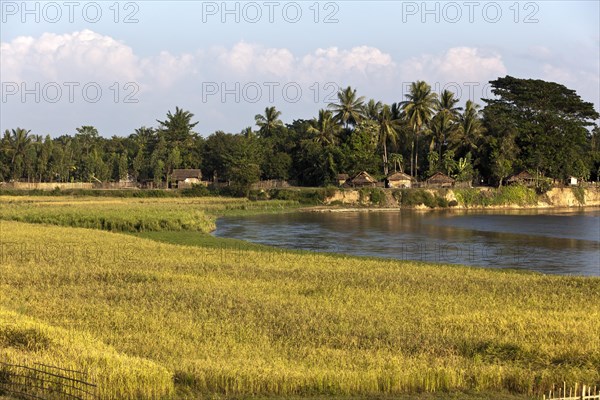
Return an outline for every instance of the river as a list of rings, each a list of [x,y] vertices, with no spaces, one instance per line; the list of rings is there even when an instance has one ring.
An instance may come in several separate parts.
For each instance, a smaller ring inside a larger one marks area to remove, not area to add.
[[[496,268],[509,268],[524,269],[552,274],[600,276],[600,209],[581,211],[555,211],[543,210],[429,211],[403,210],[387,212],[301,212],[240,217],[219,218],[215,236],[240,239],[278,247],[364,256],[372,256],[440,263],[460,264]]]

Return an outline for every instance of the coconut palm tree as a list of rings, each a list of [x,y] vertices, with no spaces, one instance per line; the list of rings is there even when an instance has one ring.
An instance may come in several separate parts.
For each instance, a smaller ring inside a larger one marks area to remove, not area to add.
[[[389,171],[388,168],[388,162],[387,145],[388,141],[395,144],[398,138],[398,120],[393,119],[393,118],[390,106],[386,104],[383,106],[378,118],[379,126],[379,140],[383,150],[383,154],[382,154],[384,174],[387,176]]]
[[[485,132],[485,128],[479,116],[479,108],[481,107],[470,100],[467,100],[464,112],[460,115],[458,129],[454,130],[449,137],[449,142],[452,149],[455,150],[458,156],[464,156],[470,152],[475,152],[478,148]]]
[[[189,146],[189,143],[194,133],[193,129],[199,122],[191,122],[194,116],[194,114],[188,111],[185,111],[176,106],[175,114],[168,110],[167,119],[163,121],[157,120],[160,126],[158,129],[166,134],[166,138],[171,149],[178,146],[182,147]]]
[[[444,90],[436,101],[436,108],[438,111],[445,110],[449,112],[453,118],[458,119],[460,115],[460,111],[462,111],[462,107],[456,107],[456,106],[460,100],[456,98],[454,93],[448,90]]]
[[[11,163],[14,164],[18,157],[24,157],[26,151],[29,146],[32,142],[32,136],[29,135],[31,131],[20,128],[12,129],[10,134],[8,130],[4,133],[9,135],[9,140],[11,152]]]
[[[389,156],[389,160],[394,166],[394,172],[398,171],[403,172],[403,157],[401,154],[397,153],[391,153]]]
[[[32,136],[29,135],[30,131],[18,127],[17,129],[5,130],[4,137],[4,141],[6,144],[6,153],[10,160],[10,174],[12,179],[17,180],[21,178],[23,174],[25,166],[25,159],[32,142]]]
[[[335,122],[331,111],[320,109],[318,119],[314,119],[311,121],[307,131],[309,133],[314,135],[314,141],[326,145],[335,145],[338,126]]]
[[[337,95],[338,99],[338,103],[331,103],[327,106],[334,112],[334,117],[335,121],[345,126],[345,128],[349,128],[349,125],[355,125],[364,118],[364,97],[356,97],[356,90],[348,86],[347,88],[339,91]]]
[[[365,117],[369,119],[374,121],[378,121],[383,107],[382,103],[379,101],[376,102],[374,99],[370,99],[368,103],[365,105],[364,110]]]
[[[423,81],[412,82],[409,92],[406,96],[407,100],[402,102],[401,105],[405,117],[411,126],[415,135],[413,143],[411,145],[411,176],[416,176],[418,167],[418,138],[423,128],[431,121],[436,103],[437,95],[431,91],[430,85]],[[413,163],[414,156],[414,165]]]
[[[461,107],[455,107],[459,100],[454,97],[454,93],[448,90],[444,90],[436,101],[436,107],[437,112],[431,122],[430,132],[431,136],[430,151],[433,151],[437,144],[440,160],[442,157],[442,153],[443,147],[446,142],[447,138],[458,126],[457,121],[459,120],[460,116]]]
[[[256,125],[260,128],[259,132],[263,137],[267,137],[272,136],[274,130],[278,128],[283,126],[283,122],[278,118],[281,116],[281,112],[276,110],[274,106],[272,107],[266,107],[264,115],[256,114],[255,119]]]
[[[441,160],[442,156],[442,150],[447,137],[450,135],[457,129],[458,125],[447,110],[440,110],[431,120],[428,132],[431,136],[431,140],[429,150],[431,152],[435,151],[437,143],[437,152]]]

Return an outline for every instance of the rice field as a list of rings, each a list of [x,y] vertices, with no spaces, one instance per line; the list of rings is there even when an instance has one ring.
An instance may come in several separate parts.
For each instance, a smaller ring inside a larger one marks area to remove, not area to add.
[[[218,199],[51,199],[2,197],[0,203],[0,361],[38,362],[85,371],[98,386],[100,399],[169,399],[261,397],[321,397],[420,396],[424,398],[460,398],[462,393],[485,397],[539,396],[554,384],[571,383],[600,384],[600,279],[544,275],[431,264],[281,251],[259,246],[218,248],[219,239],[212,239],[210,246],[173,244],[118,232],[197,230],[200,237],[213,226],[216,214],[273,211],[294,205]],[[177,217],[181,220],[173,225],[159,223]],[[145,227],[137,230],[135,220]]]
[[[254,213],[277,212],[298,207],[297,203],[289,201],[252,202],[246,199],[218,197],[208,198],[144,198],[52,197],[18,196],[20,197],[0,196],[0,218],[7,220],[97,229],[120,232],[179,231],[209,232],[214,229],[215,215],[241,215]]]

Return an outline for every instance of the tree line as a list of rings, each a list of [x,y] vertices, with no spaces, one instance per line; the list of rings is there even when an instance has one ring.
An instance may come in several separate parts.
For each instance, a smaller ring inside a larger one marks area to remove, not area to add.
[[[198,123],[191,112],[177,107],[154,127],[141,127],[127,137],[103,138],[93,126],[82,126],[72,135],[42,137],[22,128],[6,130],[0,142],[0,181],[76,182],[132,180],[160,184],[167,181],[175,168],[200,168],[205,179],[228,182],[242,189],[261,179],[295,180],[300,186],[320,186],[336,183],[338,173],[354,174],[364,170],[377,177],[386,176],[393,171],[401,171],[421,180],[439,171],[462,181],[475,181],[501,185],[508,176],[526,169],[540,176],[562,179],[572,176],[585,180],[598,180],[600,173],[600,130],[597,123],[600,116],[591,103],[582,101],[575,91],[557,83],[507,76],[490,82],[494,99],[483,99],[485,108],[468,100],[463,108],[458,106],[460,100],[448,89],[437,95],[425,81],[413,82],[406,97],[397,103],[386,104],[359,96],[354,88],[348,87],[337,93],[337,101],[320,110],[315,118],[294,120],[285,125],[276,107],[268,107],[255,118],[255,128],[248,127],[235,134],[218,131],[205,138],[193,131]]]

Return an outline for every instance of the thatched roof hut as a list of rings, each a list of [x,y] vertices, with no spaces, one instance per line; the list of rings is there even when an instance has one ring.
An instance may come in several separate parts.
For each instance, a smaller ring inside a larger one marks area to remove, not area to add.
[[[174,169],[171,175],[171,181],[177,183],[177,188],[181,188],[190,187],[194,184],[200,184],[201,182],[202,174],[200,169]]]
[[[440,172],[436,173],[426,180],[426,184],[429,186],[436,187],[449,187],[454,185],[455,181],[454,179]]]
[[[353,187],[375,187],[377,184],[377,180],[365,171],[362,171],[353,177],[350,182]]]
[[[521,172],[512,176],[507,179],[507,183],[512,184],[522,184],[527,186],[534,185],[535,183],[535,178],[527,171],[521,171]]]
[[[393,188],[410,188],[415,180],[414,178],[402,172],[396,172],[386,177],[386,187]]]
[[[337,177],[338,184],[341,186],[345,184],[348,180],[349,179],[349,175],[344,173],[340,174],[338,174]]]

